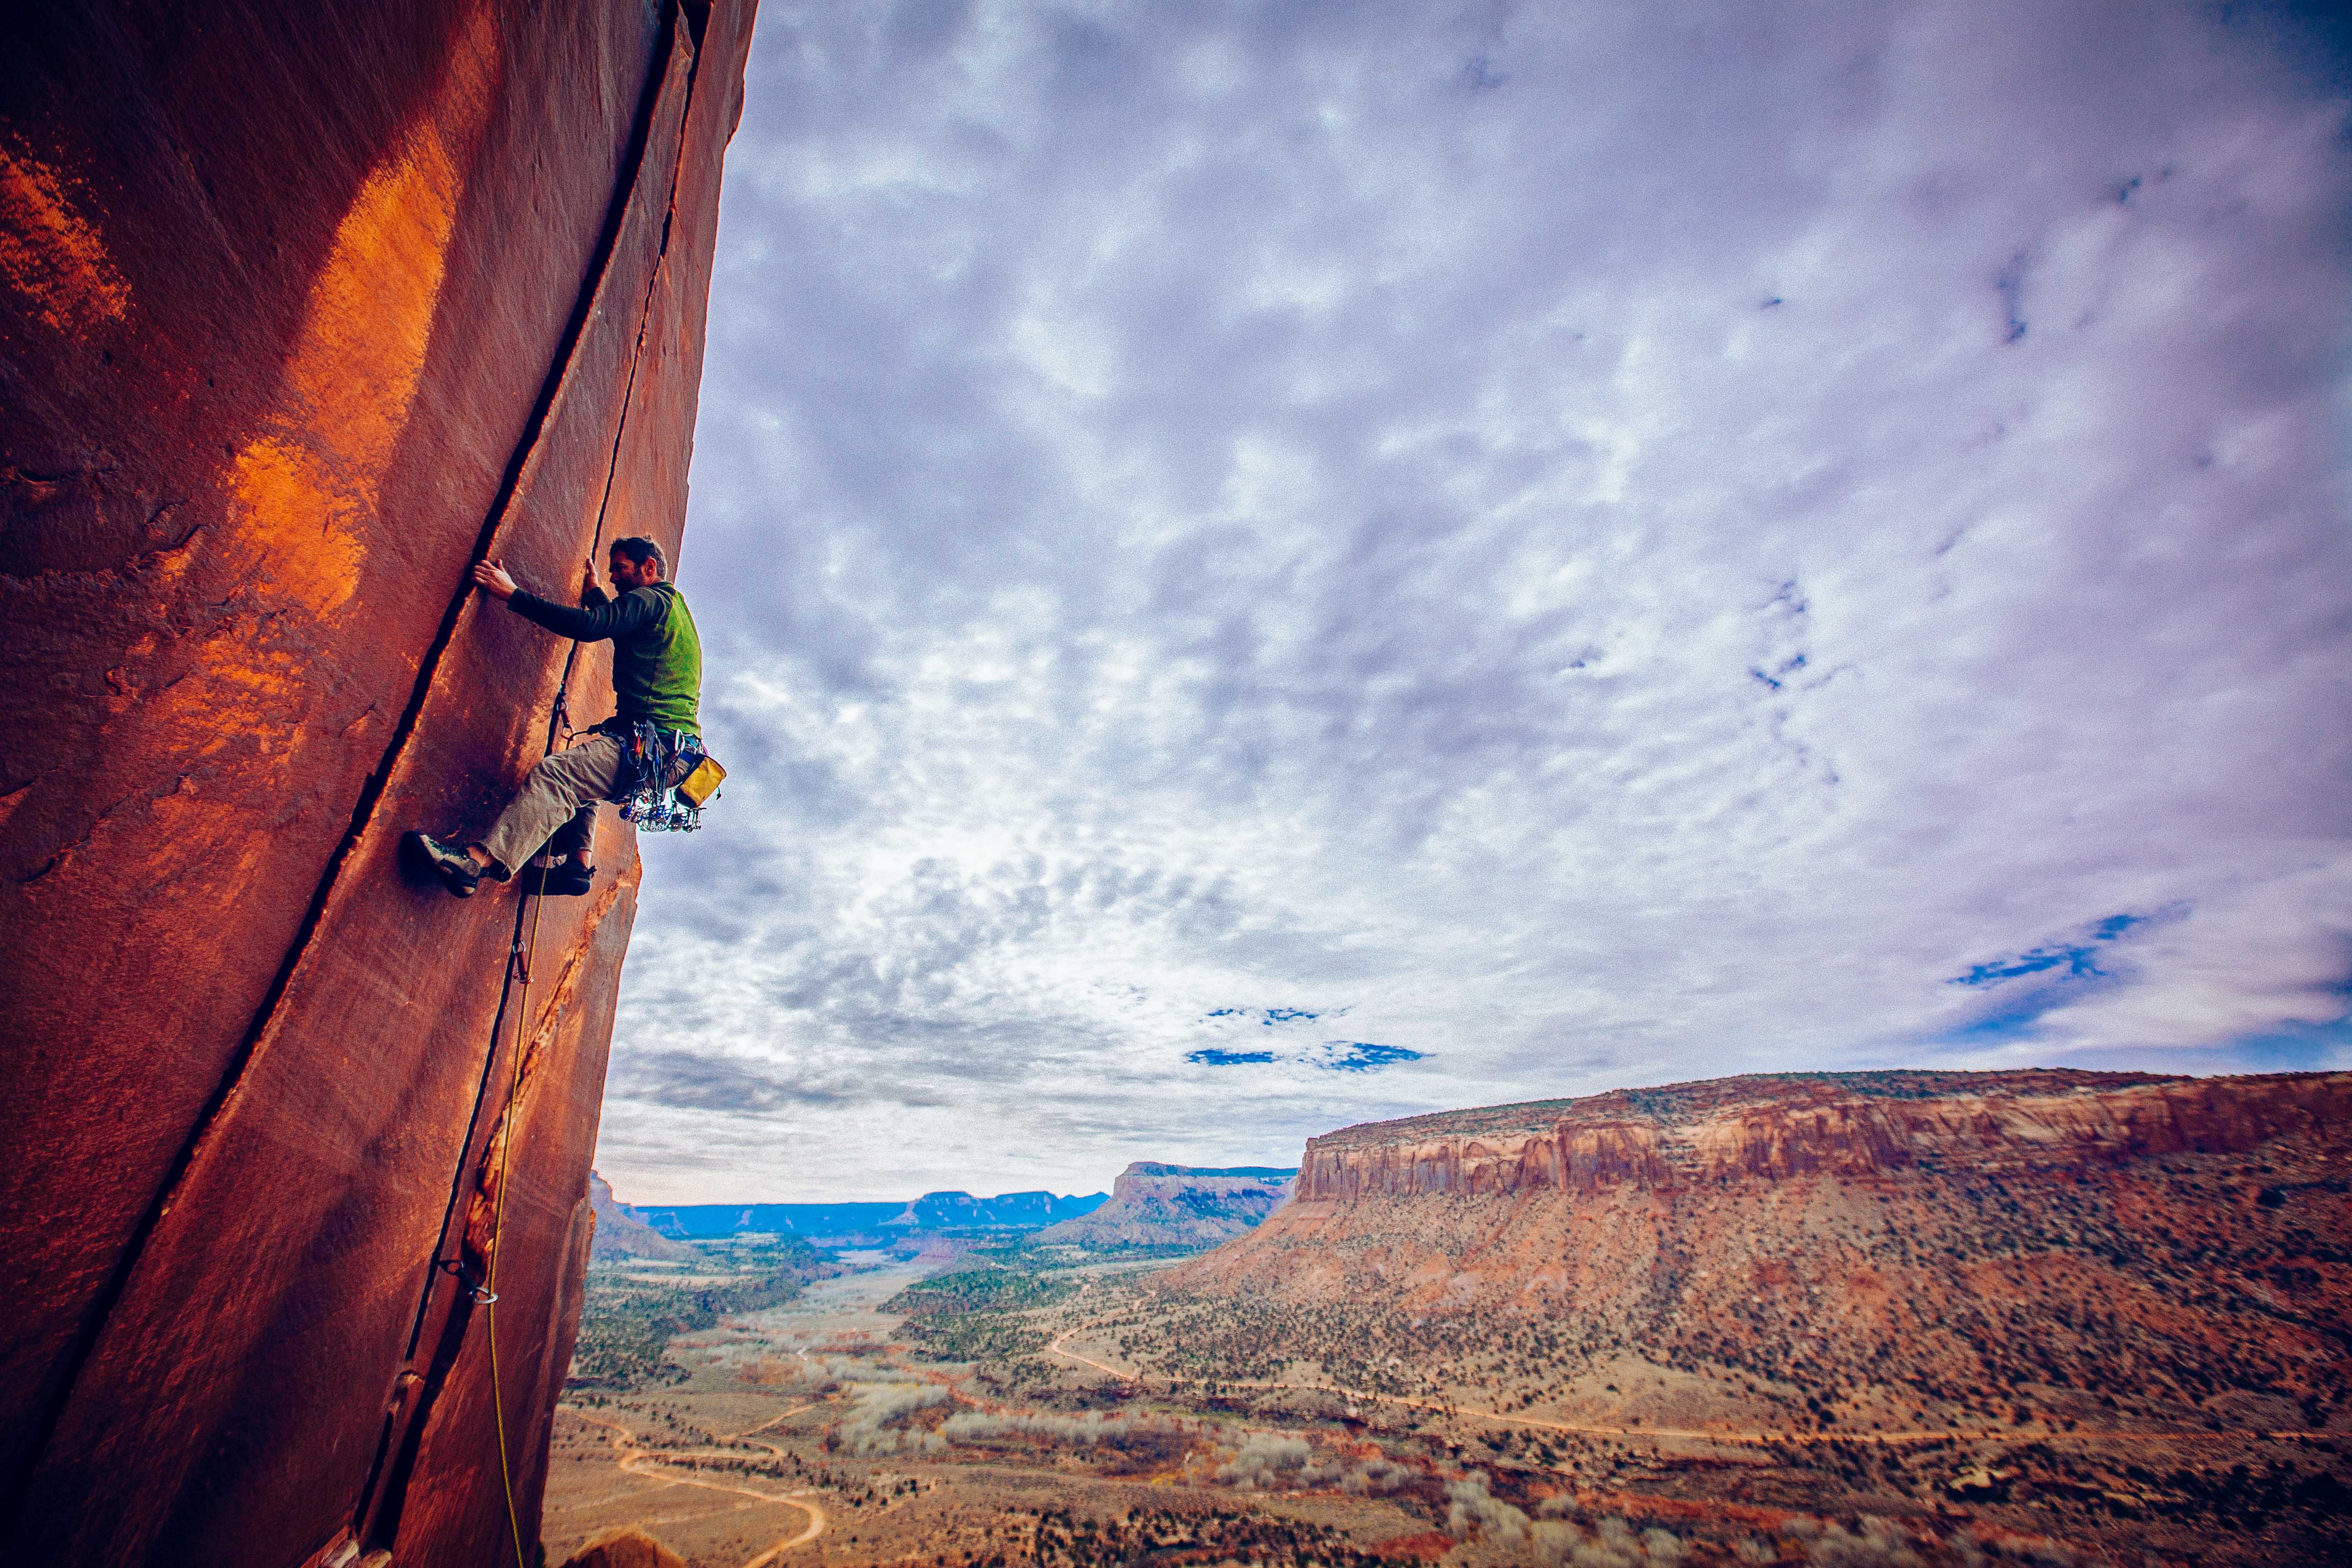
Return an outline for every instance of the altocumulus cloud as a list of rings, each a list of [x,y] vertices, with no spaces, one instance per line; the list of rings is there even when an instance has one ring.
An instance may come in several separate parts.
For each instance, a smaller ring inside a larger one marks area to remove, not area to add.
[[[2030,1062],[2212,1068],[2341,1060],[2352,952],[2347,407],[2347,99],[2336,34],[2288,10],[2168,3],[1653,6],[764,5],[725,194],[683,582],[710,644],[705,722],[735,775],[704,834],[655,842],[620,1014],[602,1164],[646,1199],[901,1195],[929,1186],[1094,1188],[1128,1158],[1283,1163],[1303,1135],[1369,1117],[1750,1069]]]

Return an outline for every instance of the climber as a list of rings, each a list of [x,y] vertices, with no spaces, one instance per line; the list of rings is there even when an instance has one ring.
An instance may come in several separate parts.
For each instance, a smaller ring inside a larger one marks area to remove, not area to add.
[[[653,766],[664,784],[676,784],[700,752],[698,717],[701,658],[698,632],[686,603],[666,578],[667,559],[654,540],[633,536],[612,545],[606,570],[614,593],[610,599],[595,586],[592,565],[583,584],[581,609],[566,607],[522,590],[497,560],[478,562],[471,575],[478,589],[551,632],[580,641],[612,640],[616,712],[574,744],[541,759],[486,836],[462,847],[417,830],[405,835],[402,847],[411,861],[438,877],[451,895],[470,898],[484,876],[506,881],[545,848],[561,862],[529,868],[523,883],[527,892],[563,895],[587,892],[593,870],[585,862],[595,801],[624,799],[644,782],[639,771]]]

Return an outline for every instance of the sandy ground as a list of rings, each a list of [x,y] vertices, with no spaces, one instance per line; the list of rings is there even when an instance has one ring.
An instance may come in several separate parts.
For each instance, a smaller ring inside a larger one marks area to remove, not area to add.
[[[782,1455],[795,1417],[819,1415],[819,1405],[803,1398],[747,1388],[705,1366],[688,1384],[614,1408],[590,1409],[569,1404],[559,1410],[541,1531],[550,1563],[562,1563],[593,1534],[632,1522],[672,1545],[697,1565],[761,1568],[821,1540],[830,1521],[822,1487],[695,1470],[680,1459],[735,1458],[747,1444]],[[676,1342],[681,1360],[695,1364],[720,1349],[739,1357],[746,1346],[793,1356],[806,1344],[886,1336],[898,1321],[874,1309],[924,1272],[913,1266],[877,1266],[874,1258],[852,1258],[866,1267],[845,1277],[814,1282],[797,1300],[769,1311],[729,1320],[717,1331]],[[672,1421],[688,1422],[722,1440],[709,1444],[679,1443]]]

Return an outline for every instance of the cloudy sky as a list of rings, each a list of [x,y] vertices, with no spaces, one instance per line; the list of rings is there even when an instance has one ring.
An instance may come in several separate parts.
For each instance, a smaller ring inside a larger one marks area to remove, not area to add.
[[[733,776],[702,834],[649,840],[598,1163],[635,1201],[904,1197],[927,1189],[1096,1191],[1129,1160],[1290,1164],[1307,1135],[1371,1118],[1742,1072],[1878,1067],[2116,1066],[2200,1072],[2352,1065],[2352,82],[2341,32],[2278,6],[2094,4],[814,4],[762,0],[743,122],[730,152],[682,581],[709,647],[705,724]]]

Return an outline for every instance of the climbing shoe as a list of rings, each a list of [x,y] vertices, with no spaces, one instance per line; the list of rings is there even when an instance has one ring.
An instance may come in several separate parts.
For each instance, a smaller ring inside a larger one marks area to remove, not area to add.
[[[579,860],[577,857],[567,856],[551,866],[535,860],[526,865],[517,880],[524,895],[545,897],[575,897],[587,895],[593,889],[594,868]]]
[[[403,854],[414,868],[436,876],[454,897],[467,898],[475,894],[483,872],[462,848],[453,847],[420,831],[412,831],[404,836],[402,846]]]

